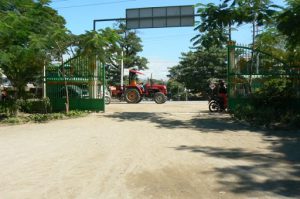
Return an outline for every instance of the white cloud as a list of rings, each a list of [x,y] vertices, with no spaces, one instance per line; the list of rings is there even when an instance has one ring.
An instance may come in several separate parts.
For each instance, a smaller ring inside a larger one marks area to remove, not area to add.
[[[168,68],[174,66],[178,64],[178,61],[174,60],[162,59],[164,58],[158,57],[147,57],[148,61],[149,61],[148,65],[147,65],[149,69],[142,72],[145,74],[145,77],[141,77],[141,78],[146,79],[151,77],[151,72],[152,74],[152,78],[155,79],[160,79],[167,80],[168,70]]]

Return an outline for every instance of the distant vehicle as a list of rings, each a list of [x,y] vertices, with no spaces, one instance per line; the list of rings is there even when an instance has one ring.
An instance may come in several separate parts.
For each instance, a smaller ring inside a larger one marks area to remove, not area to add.
[[[13,87],[11,82],[7,77],[6,75],[2,74],[0,74],[0,86],[3,88],[12,88]]]
[[[162,104],[166,102],[167,100],[167,89],[165,85],[154,84],[153,85],[152,80],[148,83],[144,85],[140,85],[136,83],[136,78],[138,74],[144,74],[134,69],[131,70],[129,70],[129,85],[127,85],[122,88],[120,86],[115,88],[117,89],[113,91],[113,96],[115,96],[119,98],[119,99],[123,99],[124,98],[127,103],[138,103],[142,101],[144,99],[152,99],[158,104]]]

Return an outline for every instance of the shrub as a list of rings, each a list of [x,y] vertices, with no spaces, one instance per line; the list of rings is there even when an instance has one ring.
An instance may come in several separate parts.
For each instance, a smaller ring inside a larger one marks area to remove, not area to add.
[[[87,112],[76,110],[71,110],[71,112],[70,110],[68,114],[66,114],[67,117],[71,117],[71,118],[84,116],[88,113]]]
[[[26,118],[21,117],[17,117],[13,116],[14,117],[9,117],[3,120],[2,122],[8,124],[20,124],[28,122],[28,119]]]
[[[1,101],[0,106],[0,112],[6,114],[4,115],[12,116],[16,116],[18,112],[19,108],[20,110],[20,106],[18,102],[19,101],[17,101],[13,99],[8,99],[10,100]]]
[[[272,80],[266,81],[262,88],[253,94],[246,105],[237,105],[233,112],[234,117],[241,120],[245,120],[253,124],[260,125],[268,126],[273,123],[279,123],[281,124],[295,127],[300,126],[300,112],[298,105],[299,107],[299,99],[296,98],[293,90],[293,86],[291,85],[289,80],[281,79],[270,79]]]
[[[30,119],[30,121],[39,122],[45,122],[49,120],[51,120],[51,116],[50,116],[47,114],[33,114],[27,117],[31,118]]]
[[[36,99],[18,100],[19,106],[20,104],[20,109],[22,112],[31,113],[43,113],[43,114],[51,112],[51,107],[49,98],[44,98],[46,99]]]

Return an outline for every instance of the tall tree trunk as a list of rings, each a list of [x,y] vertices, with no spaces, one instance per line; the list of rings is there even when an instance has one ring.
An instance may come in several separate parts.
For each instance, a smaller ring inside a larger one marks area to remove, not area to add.
[[[66,74],[64,66],[64,60],[62,54],[61,57],[62,71],[63,73],[64,83],[66,94],[66,101],[65,106],[67,115],[69,112],[69,99],[68,86],[66,78]]]

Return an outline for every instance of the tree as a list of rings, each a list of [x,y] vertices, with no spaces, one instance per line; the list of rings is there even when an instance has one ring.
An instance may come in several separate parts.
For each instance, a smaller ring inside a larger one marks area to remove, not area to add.
[[[177,100],[180,99],[180,98],[183,93],[185,86],[181,83],[180,83],[177,81],[173,79],[171,79],[167,82],[168,94],[168,98]]]
[[[104,64],[108,62],[113,52],[110,51],[110,49],[114,49],[115,53],[116,52],[120,51],[118,44],[120,37],[115,30],[109,29],[111,28],[105,28],[107,29],[103,29],[96,31],[88,31],[84,34],[79,35],[77,38],[76,53],[81,55],[85,55],[91,57],[97,56],[100,61]]]
[[[229,40],[231,40],[231,27],[234,22],[234,20],[236,13],[234,9],[227,7],[227,4],[216,5],[212,3],[207,4],[207,5],[199,3],[197,6],[198,7],[197,12],[200,15],[201,19],[198,26],[194,29],[201,33],[192,38],[194,42],[194,46],[201,46],[207,49],[212,46],[216,46],[221,47]],[[225,31],[228,26],[228,33]]]
[[[142,41],[137,35],[135,31],[127,29],[125,24],[121,22],[116,30],[116,32],[120,35],[120,39],[118,40],[118,44],[120,47],[120,49],[117,49],[114,47],[108,49],[112,56],[109,57],[109,61],[107,63],[107,72],[108,80],[110,84],[117,84],[120,82],[121,68],[120,64],[122,59],[121,52],[123,49],[124,68],[128,68],[137,67],[138,70],[144,70],[148,68],[147,65],[148,61],[145,57],[141,57],[137,54],[142,51],[143,47],[141,43]]]
[[[35,77],[41,73],[45,61],[49,60],[54,48],[54,40],[59,41],[61,38],[55,38],[55,32],[59,31],[63,34],[67,34],[65,27],[65,20],[57,14],[57,12],[48,6],[49,0],[40,0],[36,1],[32,0],[6,0],[0,2],[0,15],[1,19],[0,24],[0,66],[16,88],[17,88],[16,96],[21,97],[24,93],[24,87],[29,81],[33,81]]]
[[[206,48],[209,46],[221,46],[225,42],[231,39],[231,33],[232,27],[236,25],[239,26],[245,23],[253,23],[253,44],[255,36],[257,30],[256,27],[265,25],[271,22],[273,17],[276,12],[275,8],[278,8],[278,6],[272,4],[270,0],[224,0],[221,4],[217,5],[210,3],[206,5],[204,4],[197,4],[198,8],[197,12],[200,14],[201,20],[199,24],[195,29],[201,33],[192,39],[194,41],[194,45],[201,45]]]
[[[243,24],[244,23],[251,23],[253,28],[252,29],[252,35],[253,33],[252,39],[252,43],[254,46],[256,33],[257,31],[257,27],[267,25],[273,22],[273,16],[277,13],[276,9],[281,7],[271,3],[273,2],[269,0],[224,0],[224,3],[226,4],[230,3],[229,8],[235,10],[235,17],[234,15],[233,21],[239,25]]]
[[[287,36],[278,31],[276,27],[277,23],[273,25],[268,27],[262,33],[257,36],[256,43],[256,47],[262,51],[267,52],[267,53],[272,55],[277,58],[283,60],[291,66],[299,66],[300,60],[300,46],[296,47],[296,46],[292,48],[289,44],[289,41]]]
[[[171,79],[176,81],[185,85],[185,87],[195,93],[200,92],[205,93],[208,87],[209,82],[208,82],[210,78],[214,78],[223,79],[226,77],[226,50],[214,47],[211,47],[209,50],[205,49],[201,49],[195,52],[182,53],[181,60],[177,66],[170,68],[168,77]]]
[[[294,48],[299,47],[300,45],[300,1],[298,0],[289,0],[288,2],[289,6],[277,17],[277,26],[278,30],[288,37],[288,43],[289,47]]]

